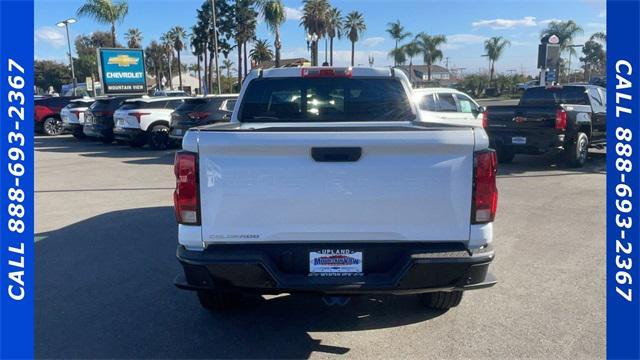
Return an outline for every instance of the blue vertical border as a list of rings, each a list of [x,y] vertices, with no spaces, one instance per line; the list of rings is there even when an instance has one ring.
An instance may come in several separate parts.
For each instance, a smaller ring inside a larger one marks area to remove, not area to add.
[[[0,358],[5,359],[34,358],[34,229],[33,225],[34,207],[34,133],[33,106],[34,82],[33,21],[34,11],[33,0],[0,0],[0,263]],[[24,223],[24,231],[10,231],[9,223],[13,219],[13,227],[18,219]],[[22,116],[10,111],[10,106],[15,106],[18,111],[22,107]],[[21,205],[24,211],[21,216],[16,213],[16,205]],[[17,188],[23,192],[24,198],[20,201],[16,194]],[[18,166],[13,168],[13,173],[9,172],[11,165],[20,162],[24,171]],[[24,79],[24,86],[18,90],[19,84],[18,76]],[[11,60],[25,71],[21,73],[18,67],[9,65]],[[20,101],[20,96],[14,92],[22,92],[25,101]],[[12,187],[14,191],[10,200],[9,193]],[[9,82],[10,77],[15,82],[13,87]],[[20,149],[24,155],[23,160],[20,155]],[[24,143],[19,139],[22,135]],[[13,97],[9,94],[14,91]]]
[[[639,240],[640,218],[640,176],[640,110],[638,106],[640,98],[640,24],[640,0],[608,0],[607,5],[607,104],[607,246],[607,359],[640,359],[640,244]]]

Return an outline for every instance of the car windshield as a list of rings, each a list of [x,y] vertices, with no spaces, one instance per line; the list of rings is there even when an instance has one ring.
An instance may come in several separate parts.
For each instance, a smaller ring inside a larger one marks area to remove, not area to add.
[[[221,99],[211,98],[199,98],[197,99],[188,99],[184,101],[184,103],[177,107],[175,111],[182,112],[188,112],[209,111],[213,111],[219,107]]]
[[[527,89],[523,95],[520,104],[523,105],[537,105],[548,106],[562,104],[585,105],[589,104],[585,88],[577,86],[565,86],[561,87],[551,87],[547,88],[543,87],[538,87]]]
[[[241,103],[239,120],[243,122],[337,122],[360,121],[409,121],[415,118],[407,95],[400,81],[394,78],[260,78],[250,82]]]

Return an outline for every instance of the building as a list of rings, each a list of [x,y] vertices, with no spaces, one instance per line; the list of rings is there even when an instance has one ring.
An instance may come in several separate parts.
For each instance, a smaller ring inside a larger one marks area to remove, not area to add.
[[[431,65],[431,83],[428,79],[428,65],[413,65],[413,74],[410,74],[410,66],[406,65],[398,66],[409,78],[414,87],[425,87],[431,85],[449,86],[450,85],[459,82],[455,75],[448,69],[439,65]]]
[[[290,59],[280,59],[280,67],[294,67],[309,66],[311,62],[305,58],[294,58]],[[266,61],[257,66],[251,66],[253,67],[257,67],[265,69],[271,68],[275,67],[275,61]]]

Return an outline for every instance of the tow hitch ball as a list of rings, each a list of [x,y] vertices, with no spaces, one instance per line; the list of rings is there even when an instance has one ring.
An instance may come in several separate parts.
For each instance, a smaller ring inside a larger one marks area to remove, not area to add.
[[[347,305],[350,301],[352,297],[344,296],[323,296],[322,299],[326,306],[343,306]]]

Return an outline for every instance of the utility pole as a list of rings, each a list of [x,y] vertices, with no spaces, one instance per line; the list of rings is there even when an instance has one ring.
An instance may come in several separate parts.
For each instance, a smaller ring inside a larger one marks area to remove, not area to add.
[[[448,71],[449,67],[449,59],[450,59],[449,57],[445,57],[445,62],[446,68]]]
[[[218,52],[218,41],[217,20],[215,6],[215,0],[210,0],[212,15],[213,24],[214,32],[214,51],[215,61],[216,75],[216,79],[218,94],[222,93],[221,92],[221,87],[220,74],[218,60],[219,57]]]
[[[71,24],[75,23],[77,20],[73,18],[70,18],[55,24],[59,27],[65,27],[66,31],[67,38],[68,44],[68,52],[72,78],[73,94],[75,97],[76,93],[77,81],[75,75],[74,65],[72,55],[70,43],[70,37],[69,32],[68,25]]]

